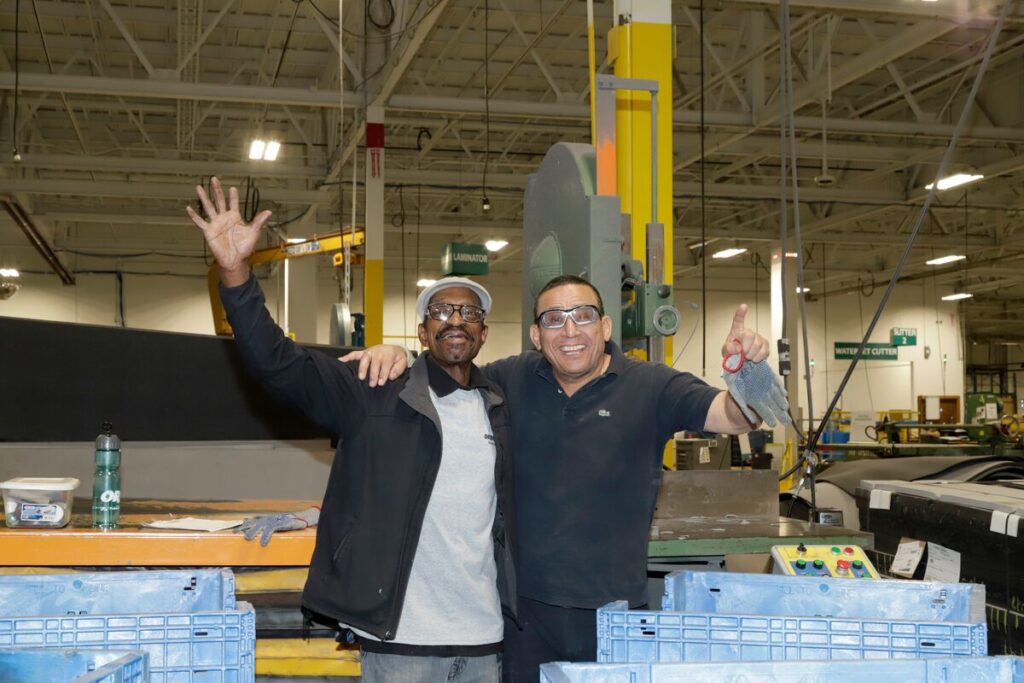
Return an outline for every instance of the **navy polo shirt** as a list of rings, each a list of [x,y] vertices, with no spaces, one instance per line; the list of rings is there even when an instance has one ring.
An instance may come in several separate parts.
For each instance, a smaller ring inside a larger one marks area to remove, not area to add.
[[[611,358],[607,371],[567,398],[555,378],[550,363],[539,352],[528,352],[483,366],[484,373],[504,390],[512,414],[513,444],[519,548],[518,591],[521,596],[553,605],[594,609],[614,600],[628,600],[632,606],[645,604],[647,549],[649,530],[661,477],[664,446],[677,430],[702,430],[712,401],[719,392],[698,378],[660,364],[642,362],[625,356],[615,343],[605,344]]]

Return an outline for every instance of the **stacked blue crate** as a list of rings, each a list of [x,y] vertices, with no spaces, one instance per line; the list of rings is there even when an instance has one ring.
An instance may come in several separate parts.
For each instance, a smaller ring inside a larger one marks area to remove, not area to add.
[[[251,604],[235,601],[234,575],[228,570],[197,570],[193,571],[156,571],[108,572],[0,577],[0,648],[72,648],[141,650],[149,654],[150,680],[154,683],[252,683],[255,679],[255,614]]]
[[[975,657],[987,655],[987,628],[984,622],[984,594],[981,586],[880,580],[853,582],[849,580],[752,574],[677,572],[666,577],[663,611],[628,610],[626,602],[612,603],[598,610],[598,662],[687,662],[785,660],[888,659],[931,657]]]
[[[140,651],[48,650],[0,650],[0,683],[26,683],[32,681],[45,681],[49,683],[148,683],[147,655]]]
[[[895,580],[853,581],[849,579],[821,577],[794,577],[783,575],[716,572],[677,571],[665,576],[662,609],[667,611],[774,616],[809,616],[981,623],[985,621],[985,587],[977,584]]]
[[[817,661],[694,663],[632,663],[610,664],[578,663],[549,663],[541,666],[540,683],[750,683],[806,683],[810,681],[841,681],[845,683],[878,683],[895,681],[905,683],[1024,683],[1024,659],[1015,657],[989,657],[991,658],[919,659],[872,661]]]
[[[694,662],[779,660],[884,659],[930,657],[978,657],[987,655],[987,629],[984,624],[874,619],[854,619],[827,617],[775,617],[751,615],[630,610],[624,600],[599,608],[597,616],[597,662]]]

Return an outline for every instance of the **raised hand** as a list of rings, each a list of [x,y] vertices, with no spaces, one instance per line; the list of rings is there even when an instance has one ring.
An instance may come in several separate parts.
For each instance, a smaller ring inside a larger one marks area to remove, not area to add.
[[[232,286],[244,283],[249,278],[249,267],[247,259],[253,254],[261,229],[272,213],[268,210],[262,211],[247,225],[240,214],[238,192],[235,187],[231,187],[226,201],[220,181],[215,176],[212,180],[213,202],[201,186],[196,187],[197,194],[206,214],[205,220],[194,211],[190,205],[186,207],[187,214],[200,229],[221,271],[221,278],[225,285]]]
[[[755,363],[762,361],[769,357],[770,345],[766,338],[745,326],[745,319],[748,309],[747,304],[741,304],[737,309],[733,318],[729,333],[722,347],[722,354],[723,358],[742,353],[746,360]]]

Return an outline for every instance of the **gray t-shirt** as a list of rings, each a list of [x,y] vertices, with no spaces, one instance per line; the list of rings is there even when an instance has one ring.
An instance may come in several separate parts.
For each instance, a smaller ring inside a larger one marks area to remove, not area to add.
[[[502,642],[503,622],[499,595],[497,590],[492,531],[497,503],[494,474],[496,451],[484,400],[479,389],[458,389],[440,397],[431,387],[430,396],[439,416],[442,429],[442,450],[440,468],[428,503],[394,643],[430,646],[461,645],[485,645]],[[352,629],[363,638],[376,639],[365,633]]]

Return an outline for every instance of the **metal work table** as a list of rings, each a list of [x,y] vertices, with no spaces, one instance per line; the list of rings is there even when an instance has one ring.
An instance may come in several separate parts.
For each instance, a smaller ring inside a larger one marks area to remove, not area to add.
[[[777,473],[766,470],[692,470],[665,472],[657,501],[648,548],[649,558],[666,562],[667,558],[718,557],[726,555],[770,553],[772,545],[797,543],[801,540],[816,544],[872,546],[873,536],[869,533],[781,517],[779,511]]]
[[[776,516],[729,516],[718,517],[698,517],[655,520],[648,546],[648,558],[664,561],[668,558],[741,554],[770,553],[772,545],[797,543],[801,540],[807,543],[831,545],[857,545],[867,549],[873,547],[873,537],[870,533]]]

